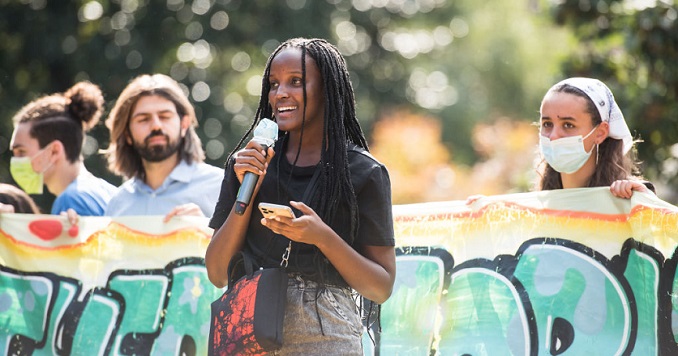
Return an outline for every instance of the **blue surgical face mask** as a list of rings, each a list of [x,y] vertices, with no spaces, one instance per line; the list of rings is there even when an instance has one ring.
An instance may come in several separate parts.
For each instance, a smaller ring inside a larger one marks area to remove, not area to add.
[[[581,135],[565,137],[551,141],[548,137],[540,135],[540,150],[546,161],[557,172],[569,174],[576,172],[584,165],[589,158],[593,150],[586,152],[584,146],[584,139],[588,138],[599,126],[595,126],[586,136],[582,137]]]

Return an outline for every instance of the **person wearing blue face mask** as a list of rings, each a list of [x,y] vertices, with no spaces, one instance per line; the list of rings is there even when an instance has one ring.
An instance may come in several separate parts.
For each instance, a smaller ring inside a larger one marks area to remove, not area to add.
[[[27,104],[16,113],[13,119],[15,126],[10,145],[13,155],[10,161],[10,172],[14,180],[27,194],[38,195],[43,193],[43,184],[56,198],[51,208],[51,213],[56,215],[72,210],[82,216],[101,216],[116,187],[106,181],[91,174],[85,167],[82,154],[82,149],[86,131],[93,127],[99,120],[103,111],[104,97],[99,87],[89,82],[79,82],[65,92],[40,97]]]
[[[609,186],[613,195],[622,198],[630,198],[634,191],[654,191],[654,186],[643,179],[634,156],[633,146],[634,142],[628,127],[610,89],[598,79],[575,77],[563,80],[550,88],[542,100],[540,111],[540,151],[543,159],[539,170],[540,178],[537,190]]]

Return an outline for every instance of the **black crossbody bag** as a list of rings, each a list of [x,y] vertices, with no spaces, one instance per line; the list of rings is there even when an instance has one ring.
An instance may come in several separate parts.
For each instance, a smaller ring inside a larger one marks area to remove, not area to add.
[[[278,268],[259,268],[250,254],[241,250],[233,256],[228,267],[228,288],[221,297],[211,304],[210,332],[208,355],[258,355],[281,349],[283,342],[283,327],[287,298],[288,276],[286,269],[292,246],[290,240]],[[303,202],[307,201],[321,170],[317,167],[304,193]]]

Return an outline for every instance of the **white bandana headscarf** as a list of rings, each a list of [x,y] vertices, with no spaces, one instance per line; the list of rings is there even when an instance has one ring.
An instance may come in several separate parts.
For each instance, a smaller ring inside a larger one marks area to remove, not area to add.
[[[631,148],[633,144],[633,139],[622,113],[614,99],[613,94],[607,86],[599,80],[590,78],[578,77],[572,77],[564,80],[554,85],[551,89],[553,89],[564,84],[568,84],[581,90],[594,102],[603,121],[608,122],[609,126],[609,136],[623,141],[623,145],[624,153],[627,153]]]

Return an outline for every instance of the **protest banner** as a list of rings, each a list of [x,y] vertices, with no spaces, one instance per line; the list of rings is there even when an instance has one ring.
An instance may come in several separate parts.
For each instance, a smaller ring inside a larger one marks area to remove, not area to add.
[[[678,353],[678,280],[676,273],[678,234],[678,208],[648,193],[637,193],[629,200],[614,198],[607,188],[586,188],[485,197],[468,206],[462,200],[394,206],[397,261],[397,274],[393,294],[381,309],[381,331],[373,341],[364,333],[365,354],[404,355],[455,354],[482,355],[595,354],[599,355],[668,354]],[[81,217],[76,235],[63,216],[6,214],[0,215],[0,354],[51,355],[206,355],[210,305],[222,292],[207,280],[203,257],[212,231],[206,227],[208,219],[180,217],[163,224],[161,216],[108,218]]]

